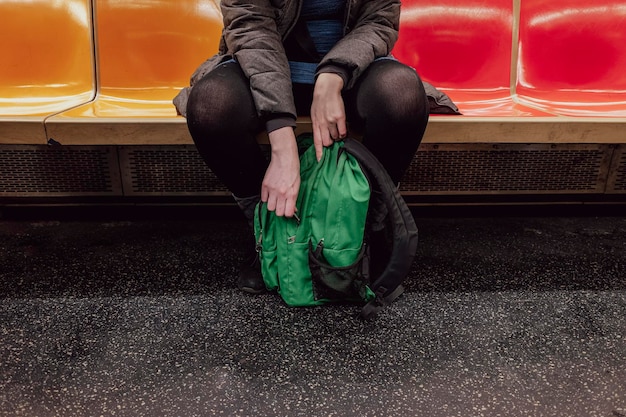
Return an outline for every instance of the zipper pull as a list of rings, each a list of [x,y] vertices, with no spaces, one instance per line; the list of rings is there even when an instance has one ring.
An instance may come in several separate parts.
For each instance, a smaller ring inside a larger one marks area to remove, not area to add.
[[[324,245],[324,239],[322,238],[318,243],[314,252],[314,254],[315,258],[319,259],[321,255]]]
[[[259,235],[259,238],[256,243],[255,247],[255,251],[258,253],[260,253],[262,249],[262,231]]]

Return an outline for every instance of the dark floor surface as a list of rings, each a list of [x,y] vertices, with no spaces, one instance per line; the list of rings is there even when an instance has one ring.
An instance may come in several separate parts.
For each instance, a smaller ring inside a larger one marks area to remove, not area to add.
[[[178,215],[167,218],[99,220],[0,219],[0,416],[444,416],[519,416],[626,417],[626,216],[442,216],[422,217],[416,212],[420,235],[419,252],[407,282],[405,295],[370,323],[357,319],[358,306],[338,305],[303,309],[287,308],[276,295],[250,296],[237,291],[234,284],[245,230],[239,218],[215,216],[212,221]]]

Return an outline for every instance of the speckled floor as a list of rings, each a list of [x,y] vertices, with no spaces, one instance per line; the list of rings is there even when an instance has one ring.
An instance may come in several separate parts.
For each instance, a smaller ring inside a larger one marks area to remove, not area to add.
[[[245,230],[238,218],[221,221],[184,220],[74,221],[0,220],[0,416],[447,416],[519,416],[626,417],[626,217],[574,218],[519,217],[483,218],[418,218],[421,235],[420,249],[404,296],[371,323],[357,320],[358,307],[345,305],[305,309],[289,309],[274,295],[248,296],[237,291],[233,283]]]

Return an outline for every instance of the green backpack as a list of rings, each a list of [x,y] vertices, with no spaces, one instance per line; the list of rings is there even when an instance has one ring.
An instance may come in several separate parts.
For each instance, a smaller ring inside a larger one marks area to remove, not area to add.
[[[260,202],[255,211],[254,225],[263,278],[268,290],[278,292],[287,305],[297,307],[322,305],[330,302],[347,301],[363,303],[362,317],[369,318],[404,292],[401,283],[408,273],[416,250],[417,230],[411,214],[396,188],[382,166],[360,142],[352,139],[336,142],[333,146],[325,147],[321,161],[317,162],[311,136],[298,137],[301,147],[308,146],[301,156],[301,185],[296,205],[298,214],[292,218],[280,217],[267,210],[266,204]],[[382,196],[387,210],[393,238],[392,254],[386,269],[379,277],[371,277],[369,269],[368,218],[370,203],[381,199],[370,199],[372,190]]]

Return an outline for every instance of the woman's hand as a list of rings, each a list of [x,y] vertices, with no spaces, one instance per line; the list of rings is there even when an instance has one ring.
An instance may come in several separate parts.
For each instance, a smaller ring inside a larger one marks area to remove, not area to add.
[[[318,76],[315,84],[311,109],[311,116],[313,128],[313,137],[317,160],[321,159],[323,151],[323,147],[332,145],[333,141],[345,138],[347,134],[346,120],[344,104],[341,94],[343,86],[343,80],[339,75],[332,73],[323,73]]]
[[[277,216],[281,216],[292,217],[296,210],[296,202],[300,185],[300,163],[295,135],[292,127],[284,127],[271,132],[268,136],[271,144],[271,160],[267,170],[262,184],[261,195],[261,200],[267,203],[267,210],[274,211]]]

